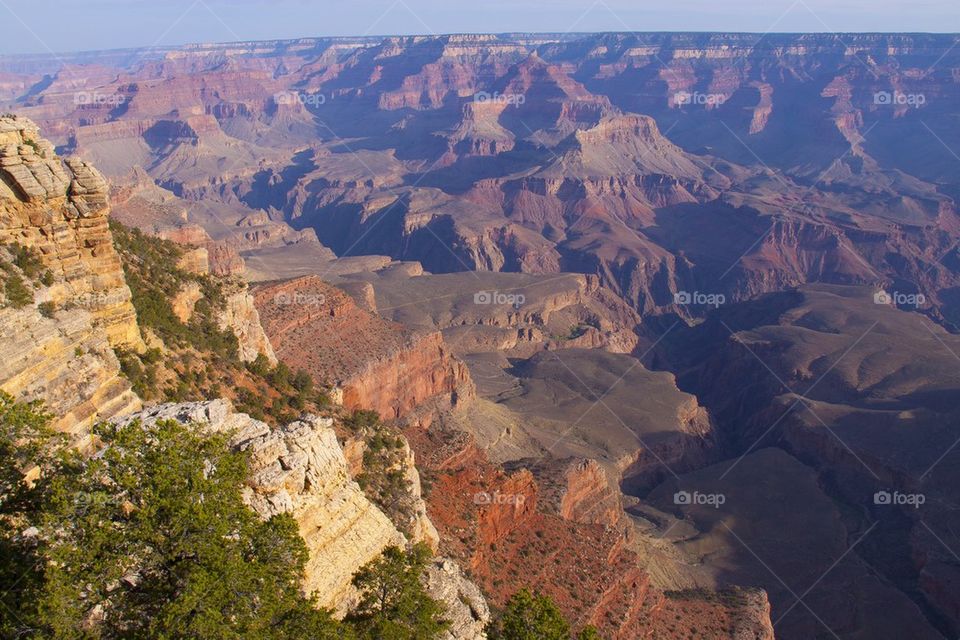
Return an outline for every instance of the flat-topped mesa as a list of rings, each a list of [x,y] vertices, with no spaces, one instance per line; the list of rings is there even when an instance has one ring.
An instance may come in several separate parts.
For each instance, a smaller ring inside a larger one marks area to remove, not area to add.
[[[670,176],[682,181],[703,181],[704,168],[698,165],[697,158],[686,153],[663,136],[652,117],[634,114],[613,114],[603,118],[593,127],[576,131],[574,135],[575,144],[564,159],[542,173],[546,175],[571,175],[583,178],[618,175],[645,175],[649,174]]]
[[[50,289],[50,301],[59,307],[77,306],[87,309],[105,330],[111,346],[138,350],[143,347],[129,290],[125,282],[119,257],[114,248],[108,224],[109,207],[107,182],[95,168],[80,159],[68,159],[64,165],[49,142],[40,137],[37,126],[27,118],[0,116],[0,244],[16,243],[37,251],[56,279]]]
[[[440,332],[414,332],[357,306],[347,294],[313,275],[289,281],[256,287],[254,294],[264,328],[278,358],[294,369],[302,369],[342,390],[343,403],[347,408],[374,410],[387,419],[403,417],[427,400],[448,395],[452,404],[473,395],[473,385],[466,366],[452,355]]]

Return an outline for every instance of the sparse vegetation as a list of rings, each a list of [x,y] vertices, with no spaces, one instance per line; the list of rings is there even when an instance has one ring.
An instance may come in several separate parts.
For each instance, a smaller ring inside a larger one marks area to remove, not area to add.
[[[17,531],[32,525],[35,535],[12,537],[5,542],[38,565],[17,589],[15,616],[3,622],[7,630],[15,630],[19,620],[44,637],[158,638],[171,637],[231,638],[236,637],[290,638],[302,629],[331,638],[337,623],[300,594],[299,585],[307,551],[290,516],[277,516],[264,523],[242,503],[241,492],[247,474],[246,457],[229,449],[224,435],[204,436],[196,429],[169,421],[148,429],[135,422],[125,426],[100,426],[96,431],[105,447],[100,457],[86,458],[68,449],[46,463],[34,493],[40,498],[36,508],[3,514],[18,521]]]
[[[739,608],[748,605],[747,593],[744,589],[738,588],[734,588],[714,591],[704,588],[694,588],[690,589],[667,591],[664,592],[665,597],[675,600],[693,600],[719,604],[731,608]]]
[[[531,593],[528,589],[522,589],[511,597],[501,615],[489,625],[487,630],[490,640],[571,640],[575,637],[579,640],[595,640],[600,636],[593,627],[586,627],[576,636],[572,636],[570,626],[557,606],[549,596]]]
[[[363,431],[376,428],[380,423],[380,417],[375,411],[365,410],[356,410],[349,416],[343,420],[344,426],[354,434],[362,433]]]
[[[43,151],[39,145],[35,140],[29,139],[24,139],[24,144],[32,148],[36,153],[42,157],[46,156]]]
[[[365,445],[363,456],[363,471],[356,479],[368,498],[378,506],[400,530],[409,535],[408,527],[415,517],[415,500],[410,482],[407,478],[405,442],[398,432],[392,427],[382,422],[376,412],[368,411],[357,411],[344,421],[348,429],[362,437]]]
[[[234,403],[237,410],[273,424],[289,423],[305,412],[316,412],[330,401],[322,394],[316,391],[311,377],[305,372],[293,372],[282,363],[275,366],[262,354],[254,361],[245,365],[239,359],[237,337],[228,329],[221,329],[218,320],[231,289],[243,285],[231,279],[187,272],[176,266],[184,251],[174,243],[150,236],[112,220],[111,228],[141,327],[155,334],[164,344],[164,350],[155,349],[144,354],[117,352],[122,371],[138,395],[148,400],[185,401],[200,400],[227,395]],[[190,322],[183,323],[174,312],[171,300],[189,283],[199,284],[203,297],[195,304]]]
[[[52,274],[46,269],[42,259],[37,252],[32,249],[18,243],[14,243],[7,248],[12,253],[12,260],[14,265],[21,270],[24,276],[29,279],[34,280],[45,277],[48,272],[52,279]]]
[[[226,359],[237,360],[237,339],[231,332],[220,329],[215,317],[216,310],[223,307],[224,291],[232,283],[209,275],[189,273],[176,266],[183,253],[182,249],[173,242],[149,236],[134,228],[129,228],[112,220],[110,226],[117,249],[121,256],[125,277],[130,289],[140,325],[153,331],[170,347],[191,347],[197,350],[214,352]],[[200,285],[204,297],[195,305],[193,316],[189,323],[183,323],[176,316],[171,302],[186,283],[195,282]]]
[[[143,398],[150,399],[156,396],[159,355],[154,358],[154,354],[158,354],[159,350],[154,349],[140,355],[124,350],[115,349],[115,353],[120,363],[121,372],[130,382],[135,393]]]
[[[568,332],[563,338],[563,340],[574,340],[584,335],[588,331],[588,326],[579,324],[571,326]]]
[[[23,308],[34,303],[34,293],[27,287],[22,277],[16,273],[7,274],[4,286],[4,292],[8,304],[15,308]]]
[[[53,284],[55,279],[53,272],[46,268],[40,255],[32,249],[16,243],[2,247],[0,254],[0,276],[6,305],[16,308],[23,308],[34,303],[34,290],[39,286],[47,287]],[[45,306],[41,305],[40,312],[48,316],[53,312],[49,305]]]
[[[577,640],[601,640],[601,636],[595,627],[591,626],[587,626],[580,631],[577,636]]]

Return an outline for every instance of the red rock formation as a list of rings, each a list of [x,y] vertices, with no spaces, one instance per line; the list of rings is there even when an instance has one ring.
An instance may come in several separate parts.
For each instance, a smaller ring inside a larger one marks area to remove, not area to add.
[[[696,594],[682,603],[653,588],[622,528],[599,522],[607,516],[589,513],[582,501],[606,492],[595,484],[599,477],[593,463],[572,466],[566,474],[567,489],[560,503],[561,514],[543,502],[543,491],[532,473],[524,468],[510,475],[492,466],[470,437],[462,433],[444,432],[442,427],[420,425],[406,430],[421,467],[433,478],[427,509],[441,536],[441,551],[459,559],[488,595],[491,603],[501,607],[513,592],[527,586],[550,595],[577,627],[589,624],[599,627],[602,637],[618,640],[679,636],[676,629],[698,629],[709,634],[704,637],[742,637],[773,640],[766,597],[758,593],[750,603],[727,603]],[[745,636],[735,635],[737,629],[758,631]]]
[[[358,307],[349,296],[313,275],[282,283],[259,286],[255,290],[255,298],[265,329],[279,359],[295,369],[302,369],[342,390],[343,404],[350,409],[372,409],[388,419],[402,417],[426,400],[439,396],[449,396],[454,403],[474,393],[467,368],[449,352],[439,332],[416,333]]]
[[[601,466],[595,460],[582,460],[570,465],[565,473],[566,487],[560,505],[560,516],[572,521],[613,525],[622,522],[623,510],[619,495],[612,490],[607,477]]]

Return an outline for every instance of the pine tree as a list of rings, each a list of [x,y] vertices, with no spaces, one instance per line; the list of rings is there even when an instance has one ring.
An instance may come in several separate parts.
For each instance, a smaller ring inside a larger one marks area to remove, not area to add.
[[[570,640],[571,636],[570,628],[556,604],[548,596],[532,594],[528,589],[521,589],[510,598],[502,615],[488,629],[489,640]]]
[[[421,543],[414,546],[407,552],[397,547],[388,547],[381,557],[367,564],[354,576],[353,583],[361,593],[361,601],[354,611],[347,617],[347,621],[355,627],[360,638],[374,640],[428,640],[439,637],[448,627],[449,623],[442,619],[443,608],[426,593],[422,580],[431,553],[429,548]]]

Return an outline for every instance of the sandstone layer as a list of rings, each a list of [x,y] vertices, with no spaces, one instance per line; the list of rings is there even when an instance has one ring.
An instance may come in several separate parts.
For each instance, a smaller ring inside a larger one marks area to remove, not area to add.
[[[113,246],[108,224],[108,184],[97,170],[83,161],[70,159],[64,167],[50,143],[39,137],[38,128],[31,121],[21,118],[2,117],[0,121],[0,242],[21,244],[38,251],[58,280],[49,294],[54,304],[80,306],[90,311],[97,322],[103,325],[113,346],[138,349],[142,346],[129,289],[125,283],[119,258]]]
[[[84,162],[69,160],[66,168],[32,122],[21,118],[1,117],[0,122],[0,242],[20,245],[39,257],[50,278],[34,292],[35,304],[19,310],[7,304],[0,312],[0,328],[6,346],[0,365],[0,388],[20,399],[41,399],[55,418],[54,427],[70,433],[81,444],[86,440],[88,428],[97,421],[138,409],[141,403],[122,376],[113,348],[139,349],[143,346],[131,298],[108,226],[107,185],[98,172]]]
[[[273,349],[272,345],[261,324],[259,313],[255,305],[254,298],[244,285],[240,290],[232,292],[227,296],[224,308],[219,320],[221,329],[230,331],[236,335],[239,345],[239,358],[245,362],[253,362],[261,353],[271,365],[276,365],[278,361]]]
[[[83,447],[88,443],[89,429],[96,422],[139,409],[142,401],[131,391],[129,382],[121,377],[119,363],[105,333],[95,324],[93,314],[80,310],[61,311],[51,318],[44,317],[34,308],[18,310],[6,308],[0,310],[0,344],[4,345],[0,366],[0,389],[21,400],[42,400],[45,409],[54,416],[53,428],[71,434],[77,446]]]

